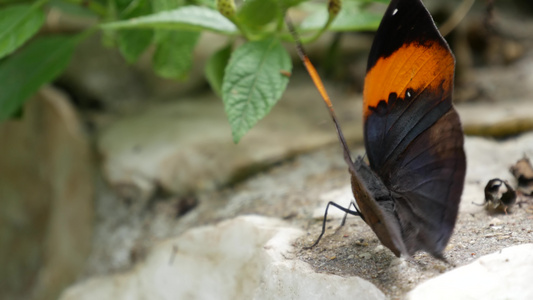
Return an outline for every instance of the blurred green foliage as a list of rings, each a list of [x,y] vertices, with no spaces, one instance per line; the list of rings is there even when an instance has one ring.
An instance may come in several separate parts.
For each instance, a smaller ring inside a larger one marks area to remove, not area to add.
[[[243,0],[236,3],[232,0],[39,0],[35,1],[13,0],[0,0],[0,81],[3,87],[0,97],[0,123],[19,112],[24,102],[43,85],[54,80],[68,65],[71,56],[77,45],[84,39],[99,30],[104,32],[104,41],[116,47],[128,63],[134,63],[150,46],[155,48],[152,60],[153,69],[161,77],[185,80],[192,64],[193,52],[201,33],[207,31],[229,36],[228,44],[213,53],[207,64],[205,72],[208,81],[216,93],[221,96],[232,129],[234,142],[238,142],[247,131],[266,115],[280,98],[286,88],[292,68],[291,59],[281,42],[294,42],[284,23],[287,10],[296,9],[305,12],[307,16],[296,28],[302,36],[302,42],[309,43],[319,37],[325,30],[336,31],[375,30],[382,16],[364,9],[369,2],[388,2],[388,0],[332,0],[319,2],[306,0]],[[47,13],[51,8],[58,9],[63,13],[98,19],[97,25],[73,36],[37,34],[44,25]],[[240,40],[239,47],[233,46]]]

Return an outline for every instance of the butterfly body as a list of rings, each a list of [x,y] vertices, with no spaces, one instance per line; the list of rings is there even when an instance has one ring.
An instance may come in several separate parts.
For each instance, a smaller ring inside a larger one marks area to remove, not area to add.
[[[395,215],[395,206],[394,199],[386,187],[381,180],[360,157],[354,163],[357,172],[351,172],[351,180],[352,190],[360,211],[362,219],[369,225],[376,234],[382,244],[391,250],[395,255],[399,256],[403,253],[407,253],[401,238],[400,226]],[[383,222],[380,220],[389,220]]]

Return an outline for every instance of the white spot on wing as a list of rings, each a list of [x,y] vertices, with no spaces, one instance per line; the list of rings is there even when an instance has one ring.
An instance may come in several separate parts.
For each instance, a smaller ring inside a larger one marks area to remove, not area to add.
[[[392,13],[393,16],[397,14],[398,10],[397,8],[395,9],[394,10]]]

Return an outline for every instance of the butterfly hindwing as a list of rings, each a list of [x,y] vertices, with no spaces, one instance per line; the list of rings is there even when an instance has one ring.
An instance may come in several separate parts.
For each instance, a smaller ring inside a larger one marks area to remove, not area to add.
[[[389,189],[395,192],[397,214],[401,225],[407,250],[411,254],[419,250],[424,250],[438,257],[444,249],[452,233],[456,219],[465,176],[466,163],[463,147],[463,136],[458,115],[452,108],[432,126],[413,141],[412,145],[405,150],[397,160],[401,163],[391,178]]]

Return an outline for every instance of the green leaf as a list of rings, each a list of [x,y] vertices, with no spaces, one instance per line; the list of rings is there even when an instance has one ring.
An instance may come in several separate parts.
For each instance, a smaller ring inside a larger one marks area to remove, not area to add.
[[[229,34],[237,34],[237,30],[236,26],[217,11],[206,7],[190,6],[186,6],[173,10],[160,12],[154,14],[123,21],[108,23],[101,25],[102,29],[123,29],[146,28],[184,30],[190,30],[199,31],[206,30],[214,32]]]
[[[331,31],[351,31],[374,30],[378,28],[382,15],[361,10],[360,8],[353,5],[345,5],[328,28]],[[314,31],[322,29],[328,21],[328,14],[327,9],[323,9],[309,16],[301,23],[300,28],[301,31]]]
[[[243,24],[250,27],[260,27],[265,25],[273,21],[276,17],[279,11],[277,2],[273,0],[246,0],[241,6],[237,14],[237,19]]]
[[[212,55],[207,62],[205,70],[206,77],[213,91],[219,95],[221,95],[221,91],[224,74],[225,69],[228,63],[231,53],[232,48],[230,44],[225,47],[219,50]]]
[[[247,131],[266,115],[280,98],[286,87],[289,78],[283,72],[291,72],[293,66],[289,55],[276,38],[271,38],[266,40],[245,43],[234,51],[226,68],[222,89],[222,96],[227,116],[232,129],[234,142],[237,143]]]
[[[133,63],[137,61],[139,57],[148,47],[151,43],[153,38],[153,30],[149,29],[138,29],[134,30],[120,30],[117,34],[117,41],[119,50],[129,63]],[[151,13],[152,9],[149,2],[145,0],[134,0],[120,4],[123,4],[117,8],[121,10],[121,18],[130,18],[137,17]]]
[[[57,77],[67,67],[75,47],[81,40],[81,36],[70,37],[57,35],[52,37],[43,37],[34,41],[12,56],[11,56],[0,63],[0,82],[2,82],[2,91],[0,94],[0,121],[5,120],[18,111],[25,101],[39,89],[42,85],[51,81]]]
[[[165,78],[180,79],[185,79],[192,65],[192,56],[194,48],[199,37],[200,33],[187,31],[164,31],[160,30],[157,32],[158,36],[157,48],[153,57],[153,67],[157,74]]]
[[[43,24],[45,19],[44,13],[36,6],[20,5],[14,5],[1,10],[0,11],[0,58],[4,57],[14,51],[35,34]]]
[[[153,30],[141,29],[137,30],[124,30],[120,31],[117,35],[117,39],[118,47],[121,53],[124,57],[128,63],[135,63],[138,59],[140,55],[144,52],[151,43],[153,39]]]

